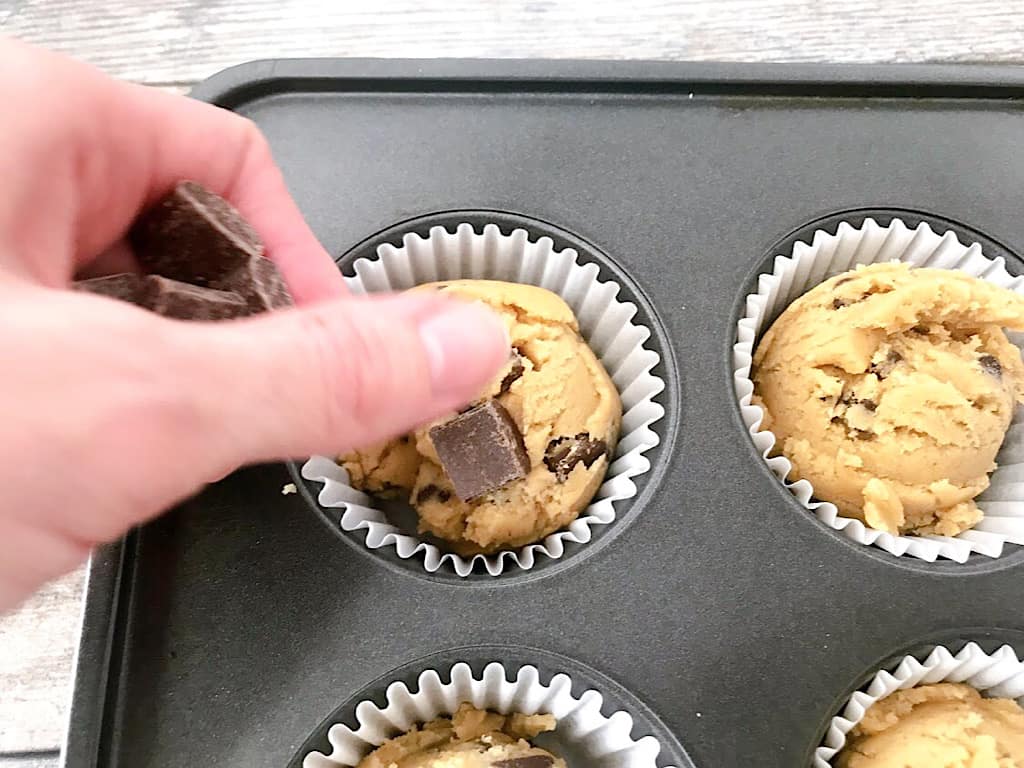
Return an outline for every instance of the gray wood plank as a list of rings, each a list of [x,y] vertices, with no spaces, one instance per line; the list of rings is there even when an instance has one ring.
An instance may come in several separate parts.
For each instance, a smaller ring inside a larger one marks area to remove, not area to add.
[[[47,752],[29,753],[11,756],[0,756],[0,768],[59,768],[60,764],[59,753],[52,751]]]
[[[920,0],[909,4],[886,0],[688,0],[536,0],[529,2],[462,0],[430,4],[415,0],[172,0],[156,3],[144,0],[97,3],[93,0],[9,0],[11,10],[2,27],[8,33],[74,54],[123,77],[145,82],[175,83],[199,80],[226,66],[250,59],[286,56],[549,57],[887,62],[910,61],[1024,61],[1024,14],[1019,3],[1002,0]]]
[[[83,568],[46,586],[15,611],[0,617],[0,753],[54,749],[62,742],[70,693],[72,661],[77,640],[84,575]]]

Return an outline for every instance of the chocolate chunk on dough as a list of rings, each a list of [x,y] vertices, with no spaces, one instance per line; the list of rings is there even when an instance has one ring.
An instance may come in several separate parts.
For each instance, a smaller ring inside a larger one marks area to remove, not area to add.
[[[249,315],[249,310],[246,301],[237,293],[200,287],[155,275],[120,274],[77,282],[73,285],[74,289],[123,300],[169,318],[204,321],[229,319]]]
[[[430,429],[429,434],[444,471],[454,487],[457,496],[464,501],[471,501],[500,488],[510,482],[525,477],[531,467],[520,430],[505,408],[494,399],[490,399]]]
[[[582,462],[588,467],[592,466],[599,458],[607,453],[607,444],[603,439],[592,440],[589,433],[583,432],[571,437],[562,437],[551,440],[546,448],[544,463],[560,482],[564,482],[576,465]]]
[[[1002,376],[1002,367],[998,359],[992,355],[982,355],[978,361],[982,369],[987,373],[998,378]]]

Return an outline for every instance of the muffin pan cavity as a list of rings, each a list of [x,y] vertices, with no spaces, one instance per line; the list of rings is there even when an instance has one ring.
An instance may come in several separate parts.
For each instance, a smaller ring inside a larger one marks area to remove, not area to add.
[[[318,726],[289,763],[289,768],[349,768],[371,749],[425,721],[451,715],[463,702],[504,714],[553,714],[558,721],[555,730],[530,740],[566,760],[569,766],[602,766],[609,768],[695,768],[684,749],[659,719],[634,695],[602,674],[581,663],[543,651],[507,646],[473,646],[436,653],[403,665],[363,688],[340,706]]]
[[[679,398],[673,367],[663,366],[664,334],[651,307],[621,268],[594,246],[553,226],[521,216],[462,210],[402,223],[352,249],[340,261],[352,293],[404,290],[423,283],[471,278],[537,285],[560,295],[573,310],[580,324],[580,333],[610,375],[622,401],[622,428],[605,477],[591,502],[568,526],[522,548],[509,548],[494,555],[458,556],[440,540],[418,533],[416,513],[404,502],[375,498],[350,486],[345,472],[328,457],[315,457],[303,465],[299,473],[317,499],[315,511],[335,532],[364,551],[406,571],[461,583],[479,578],[512,576],[567,564],[608,543],[640,512],[646,485],[662,471],[667,452],[658,449],[666,424],[664,402]],[[669,384],[658,374],[668,370]]]
[[[947,560],[979,566],[982,559],[1019,556],[1024,539],[1024,493],[1016,479],[1024,470],[1024,449],[1018,436],[1024,428],[1024,409],[1018,408],[997,457],[999,467],[990,474],[990,485],[977,499],[985,517],[972,528],[955,535],[898,535],[881,532],[841,512],[826,499],[819,499],[809,480],[791,481],[787,476],[793,466],[787,457],[774,454],[777,440],[770,428],[763,428],[764,410],[753,398],[752,355],[766,332],[789,305],[827,279],[858,266],[901,262],[912,266],[954,270],[1018,293],[1024,293],[1024,279],[1015,275],[1020,259],[990,238],[979,236],[984,245],[964,225],[951,225],[949,221],[908,211],[906,221],[897,210],[871,212],[859,210],[813,222],[784,238],[774,249],[742,301],[733,351],[734,384],[743,423],[759,454],[781,483],[824,527],[859,545],[877,548],[897,558],[915,559],[931,563]],[[854,438],[847,449],[853,451],[866,444]],[[1010,339],[1021,346],[1024,335],[1010,333]],[[876,404],[870,400],[871,411],[862,414],[873,415]]]

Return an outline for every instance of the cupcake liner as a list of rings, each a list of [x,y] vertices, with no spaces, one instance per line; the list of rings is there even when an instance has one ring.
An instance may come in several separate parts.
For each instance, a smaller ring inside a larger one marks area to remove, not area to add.
[[[813,768],[829,768],[831,759],[845,747],[847,734],[861,721],[870,706],[898,690],[904,690],[920,685],[948,682],[953,683],[966,683],[988,697],[1015,699],[1024,707],[1024,663],[1009,645],[1004,645],[992,654],[987,653],[975,643],[969,643],[955,655],[945,647],[937,646],[923,662],[912,656],[906,656],[892,672],[882,670],[877,673],[868,686],[852,695],[839,715],[832,718],[822,745],[815,750]]]
[[[1018,407],[997,460],[998,467],[990,477],[990,487],[975,500],[985,517],[972,529],[953,537],[895,535],[870,528],[859,520],[841,516],[833,503],[815,500],[813,487],[809,481],[787,482],[792,465],[785,456],[769,456],[777,441],[772,431],[759,431],[764,411],[751,403],[754,387],[750,376],[753,352],[760,336],[792,301],[826,279],[862,264],[899,261],[922,267],[956,269],[1024,295],[1024,277],[1014,277],[1006,271],[1004,258],[986,258],[978,244],[963,245],[953,232],[935,233],[926,222],[913,229],[897,218],[884,227],[869,217],[859,229],[842,222],[834,234],[818,229],[809,243],[797,242],[790,256],[776,255],[771,273],[759,275],[757,291],[747,296],[743,318],[737,324],[737,342],[733,347],[734,385],[744,422],[755,445],[774,474],[796,498],[822,522],[858,544],[875,546],[897,556],[909,556],[932,562],[941,557],[964,563],[972,553],[998,558],[1008,550],[1005,544],[1024,544],[1024,408]],[[1024,335],[1011,333],[1008,338],[1021,347]]]
[[[664,416],[664,408],[653,398],[665,389],[663,380],[651,373],[661,357],[643,346],[652,332],[634,321],[638,307],[617,297],[621,289],[615,282],[600,282],[598,265],[579,262],[575,249],[556,250],[550,237],[531,240],[527,231],[519,228],[506,235],[493,223],[476,232],[470,224],[462,223],[452,233],[440,226],[431,228],[426,238],[413,233],[404,236],[402,246],[382,245],[373,259],[358,259],[354,265],[355,276],[346,278],[349,289],[355,293],[405,290],[422,283],[463,278],[500,280],[541,286],[560,295],[576,313],[582,335],[602,363],[619,391],[623,408],[621,435],[605,478],[589,506],[565,529],[549,535],[540,542],[515,550],[466,558],[447,551],[394,523],[373,498],[349,486],[346,472],[332,460],[314,456],[301,468],[303,478],[324,484],[317,501],[323,506],[344,509],[339,525],[346,531],[366,530],[365,545],[372,550],[392,547],[402,560],[422,554],[424,568],[432,573],[446,565],[460,577],[468,576],[479,562],[492,577],[502,574],[508,566],[531,570],[542,557],[561,559],[568,543],[583,544],[591,540],[593,527],[608,525],[616,520],[615,502],[633,498],[638,493],[633,479],[651,469],[644,453],[658,444],[660,438],[650,426]]]
[[[537,668],[530,666],[518,667],[511,676],[501,663],[488,664],[478,679],[467,663],[461,662],[451,667],[447,683],[438,671],[430,669],[419,675],[414,691],[401,682],[392,683],[386,690],[386,705],[382,708],[370,701],[362,701],[354,712],[359,726],[353,730],[349,724],[339,723],[328,729],[331,753],[312,752],[304,757],[302,768],[352,768],[367,754],[388,739],[409,731],[414,726],[438,717],[452,715],[461,703],[468,702],[481,709],[489,709],[500,713],[551,714],[558,720],[555,733],[542,735],[538,740],[573,765],[585,765],[597,768],[655,768],[662,744],[653,736],[632,737],[633,717],[621,710],[607,717],[602,714],[603,696],[595,690],[588,690],[578,697],[572,695],[572,679],[564,674],[555,675],[547,685],[543,684]]]

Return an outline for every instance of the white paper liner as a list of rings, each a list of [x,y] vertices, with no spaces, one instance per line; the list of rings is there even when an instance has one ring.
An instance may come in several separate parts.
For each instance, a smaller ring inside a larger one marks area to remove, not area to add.
[[[975,643],[969,643],[955,656],[946,647],[937,646],[923,662],[912,656],[906,656],[892,672],[879,671],[867,687],[851,696],[841,713],[832,719],[822,745],[815,750],[813,768],[829,768],[831,759],[845,747],[847,734],[862,720],[869,707],[879,700],[897,691],[922,685],[946,682],[955,683],[966,683],[988,697],[1015,699],[1024,707],[1024,661],[1018,659],[1013,649],[1006,645],[989,655]]]
[[[386,706],[382,709],[369,700],[356,706],[357,729],[339,722],[327,731],[332,753],[312,752],[303,759],[303,768],[352,768],[368,753],[388,739],[409,731],[413,726],[435,718],[453,714],[461,703],[468,702],[481,709],[489,709],[501,713],[552,714],[557,722],[555,733],[543,735],[537,740],[573,765],[588,766],[595,768],[654,768],[662,746],[654,736],[632,737],[633,719],[626,711],[618,711],[607,717],[600,713],[604,698],[596,690],[587,690],[578,698],[573,695],[571,678],[564,674],[555,675],[547,686],[543,684],[535,666],[522,666],[509,675],[502,664],[495,662],[486,666],[478,679],[467,663],[457,663],[451,669],[448,683],[433,669],[420,674],[414,691],[399,682],[391,684],[386,691]]]
[[[428,282],[468,278],[501,280],[541,286],[560,295],[576,313],[582,335],[606,369],[619,392],[623,409],[621,434],[605,478],[589,506],[565,529],[551,534],[541,541],[521,549],[467,558],[446,551],[393,525],[371,497],[349,486],[346,472],[331,459],[313,456],[302,468],[302,477],[324,484],[317,501],[323,506],[344,509],[340,522],[343,531],[366,530],[365,545],[372,550],[391,546],[402,560],[423,554],[423,568],[432,573],[447,565],[461,578],[471,574],[476,563],[482,563],[488,575],[499,576],[508,566],[531,570],[542,557],[561,559],[567,543],[583,544],[591,540],[593,527],[611,524],[617,518],[613,503],[634,497],[638,491],[632,479],[650,470],[650,462],[643,454],[658,444],[660,438],[650,426],[664,416],[664,408],[653,399],[666,385],[651,372],[661,359],[657,353],[643,346],[652,332],[634,321],[636,305],[618,299],[620,288],[615,282],[599,282],[597,264],[580,264],[575,249],[557,250],[548,236],[531,241],[527,230],[517,229],[505,236],[495,224],[487,224],[479,234],[466,222],[451,232],[440,226],[431,228],[426,239],[414,233],[406,234],[402,246],[381,245],[374,259],[359,259],[354,265],[355,276],[345,280],[353,293],[403,290]]]
[[[985,516],[975,527],[954,537],[896,535],[870,528],[859,520],[841,516],[834,504],[815,500],[813,488],[807,480],[788,482],[786,478],[793,465],[783,456],[769,457],[777,439],[771,431],[760,431],[763,409],[751,403],[754,387],[750,375],[753,351],[760,336],[792,301],[826,279],[862,264],[900,260],[920,267],[957,269],[1024,295],[1024,277],[1014,277],[1006,271],[1004,258],[987,258],[977,243],[965,247],[953,232],[935,233],[926,222],[911,230],[899,219],[884,227],[869,217],[859,229],[841,222],[834,235],[818,229],[810,244],[798,242],[789,256],[776,255],[772,273],[759,275],[757,291],[747,296],[745,312],[737,327],[737,342],[733,347],[734,385],[743,418],[755,445],[775,475],[822,522],[858,544],[875,546],[897,556],[909,556],[932,562],[941,557],[963,563],[974,553],[996,558],[1008,551],[1007,543],[1024,544],[1024,408],[1018,407],[997,459],[998,469],[990,475],[991,486],[975,500]],[[1021,347],[1024,337],[1010,333],[1008,338]]]

